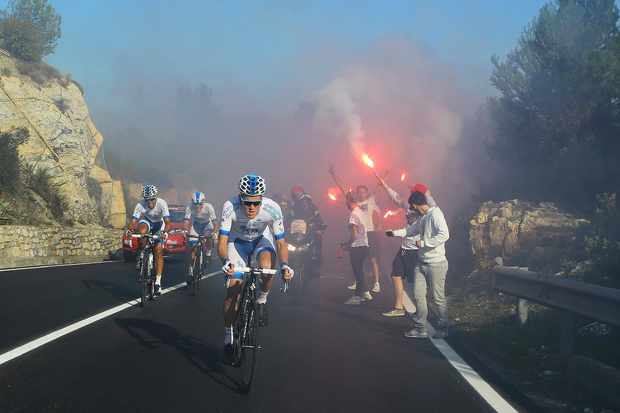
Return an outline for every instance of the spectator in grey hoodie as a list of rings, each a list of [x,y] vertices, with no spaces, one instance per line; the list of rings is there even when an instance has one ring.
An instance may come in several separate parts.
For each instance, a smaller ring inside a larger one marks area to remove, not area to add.
[[[418,259],[414,271],[414,303],[416,307],[416,313],[413,319],[413,328],[404,335],[409,338],[428,338],[427,321],[428,316],[427,291],[430,297],[430,308],[437,321],[435,338],[444,338],[447,334],[447,305],[445,295],[445,284],[448,267],[448,262],[445,255],[445,244],[449,237],[449,230],[444,216],[439,207],[429,205],[425,195],[421,192],[415,190],[408,199],[410,207],[420,213],[421,218],[405,229],[385,232],[389,236],[401,236],[414,237],[419,234],[420,239],[415,241],[418,248]]]
[[[404,317],[406,313],[403,302],[404,283],[403,279],[408,278],[411,282],[414,278],[414,272],[418,254],[418,247],[415,242],[420,239],[419,235],[409,237],[403,236],[401,245],[392,263],[392,273],[391,275],[394,287],[394,295],[395,299],[393,308],[381,315],[388,317]],[[414,225],[422,217],[416,210],[411,208],[406,200],[403,200],[400,195],[387,184],[383,179],[379,178],[379,184],[383,187],[394,204],[405,211],[408,226]],[[412,188],[412,192],[418,191],[424,193],[430,206],[436,205],[427,186],[423,184],[419,183]]]

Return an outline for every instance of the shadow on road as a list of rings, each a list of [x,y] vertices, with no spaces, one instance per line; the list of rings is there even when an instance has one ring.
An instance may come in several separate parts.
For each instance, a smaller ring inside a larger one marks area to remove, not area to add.
[[[138,286],[132,287],[127,285],[119,284],[104,280],[87,279],[82,281],[84,286],[89,289],[97,288],[102,290],[117,299],[121,301],[125,301],[133,299],[139,294]]]
[[[207,375],[215,382],[237,393],[243,393],[241,383],[226,372],[225,366],[221,361],[220,356],[221,350],[202,341],[198,338],[181,334],[175,327],[152,320],[132,318],[123,318],[115,320],[117,324],[142,345],[149,349],[155,349],[163,344],[172,347],[185,357],[187,361],[203,373]]]

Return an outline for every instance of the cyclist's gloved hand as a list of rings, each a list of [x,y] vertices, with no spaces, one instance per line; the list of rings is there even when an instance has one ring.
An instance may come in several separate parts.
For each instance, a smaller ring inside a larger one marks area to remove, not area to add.
[[[228,260],[226,260],[222,268],[222,270],[226,275],[231,276],[234,272],[234,265]]]
[[[294,270],[286,263],[282,263],[281,266],[281,272],[284,279],[285,280],[289,280],[293,278],[294,274]]]
[[[394,231],[390,230],[386,230],[388,231],[385,231],[386,236],[390,237],[394,237],[395,236]]]

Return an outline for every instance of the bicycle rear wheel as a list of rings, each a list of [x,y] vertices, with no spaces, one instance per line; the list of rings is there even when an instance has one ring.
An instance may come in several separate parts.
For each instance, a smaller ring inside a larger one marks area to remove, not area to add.
[[[202,252],[199,248],[196,258],[194,262],[193,277],[193,281],[192,285],[193,289],[193,295],[197,295],[199,290],[199,282],[201,278],[201,264],[203,259]]]

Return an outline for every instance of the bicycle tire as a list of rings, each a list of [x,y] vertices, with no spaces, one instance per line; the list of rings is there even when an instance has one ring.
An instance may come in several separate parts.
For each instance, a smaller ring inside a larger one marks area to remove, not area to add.
[[[194,261],[193,278],[193,295],[198,295],[199,287],[199,282],[201,278],[201,266],[200,264],[202,260],[202,253],[199,247],[196,257]]]
[[[258,316],[255,303],[251,302],[248,310],[246,324],[246,333],[241,337],[241,349],[242,353],[241,357],[242,361],[241,372],[242,377],[241,382],[241,388],[242,392],[248,394],[251,388],[254,378],[256,366],[258,350]]]
[[[140,274],[140,281],[141,297],[140,306],[145,307],[147,302],[147,298],[148,290],[147,292],[149,275],[148,272],[148,259],[149,258],[145,259],[145,254],[141,253]]]

